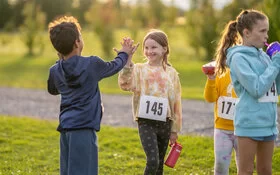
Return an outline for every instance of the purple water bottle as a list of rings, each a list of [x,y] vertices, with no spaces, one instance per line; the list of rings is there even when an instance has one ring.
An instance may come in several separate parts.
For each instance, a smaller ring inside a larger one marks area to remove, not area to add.
[[[269,45],[266,43],[264,43],[268,46],[266,52],[271,58],[272,56],[275,52],[279,52],[280,50],[280,43],[276,41],[274,42],[273,42],[270,44]]]

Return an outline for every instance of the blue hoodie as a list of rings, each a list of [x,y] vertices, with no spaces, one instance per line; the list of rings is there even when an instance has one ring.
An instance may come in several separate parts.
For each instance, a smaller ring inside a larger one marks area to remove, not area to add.
[[[270,90],[275,81],[276,84],[278,95],[280,91],[280,77],[279,73],[280,67],[280,53],[275,54],[272,58],[272,61],[262,49],[258,49],[254,47],[242,46],[235,46],[227,50],[227,64],[230,68],[231,79],[236,93],[240,100],[236,105],[234,125],[235,129],[235,135],[239,136],[252,137],[270,136],[278,133],[277,126],[277,102],[260,102],[257,100]]]
[[[53,95],[61,94],[61,101],[60,110],[58,131],[82,129],[93,129],[99,132],[102,115],[101,95],[100,94],[98,83],[101,79],[114,75],[122,69],[127,62],[128,56],[125,52],[120,52],[114,60],[109,62],[105,62],[98,57],[94,56],[89,57],[73,56],[66,60],[60,60],[56,62],[56,64],[51,67],[49,72],[48,87],[48,92]]]

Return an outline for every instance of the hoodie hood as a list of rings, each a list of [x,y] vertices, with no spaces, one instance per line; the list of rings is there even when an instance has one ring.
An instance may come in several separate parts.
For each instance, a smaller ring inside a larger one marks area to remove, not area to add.
[[[83,59],[82,57],[75,55],[77,56],[70,57],[69,59],[65,60],[59,60],[59,68],[62,72],[62,74],[65,79],[67,85],[72,88],[77,88],[81,86],[81,84],[83,84],[87,78],[87,75],[82,75],[86,73],[87,66],[89,65],[89,59]]]
[[[242,54],[244,53],[245,54],[249,56],[258,57],[258,55],[262,53],[262,49],[260,49],[253,47],[246,46],[240,45],[232,47],[228,49],[227,50],[227,58],[226,63],[230,68],[230,66],[232,59],[233,55],[237,53]]]

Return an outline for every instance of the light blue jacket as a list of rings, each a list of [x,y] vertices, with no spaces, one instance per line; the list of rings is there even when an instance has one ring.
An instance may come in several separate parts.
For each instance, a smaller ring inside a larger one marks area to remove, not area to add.
[[[277,103],[273,102],[258,102],[258,99],[271,89],[273,83],[275,82],[277,91],[279,96],[280,90],[280,76],[279,72],[280,68],[280,53],[275,54],[272,58],[272,61],[266,53],[262,49],[258,49],[254,47],[242,46],[235,46],[227,49],[227,64],[230,68],[231,73],[231,77],[235,91],[240,100],[236,105],[234,125],[235,129],[235,135],[239,136],[252,137],[271,136],[269,135],[278,134],[277,123]]]

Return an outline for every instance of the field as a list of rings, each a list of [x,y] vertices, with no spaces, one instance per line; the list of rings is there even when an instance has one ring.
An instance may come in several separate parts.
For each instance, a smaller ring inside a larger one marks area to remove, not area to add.
[[[59,174],[59,133],[56,131],[57,121],[42,120],[32,119],[27,116],[23,118],[0,115],[0,175],[36,175],[40,174],[49,175],[55,175]],[[0,87],[13,87],[37,89],[46,89],[46,83],[48,76],[48,68],[57,61],[56,53],[49,41],[47,33],[43,33],[43,42],[44,52],[31,57],[24,54],[27,50],[21,39],[21,34],[17,33],[12,34],[0,33]],[[101,175],[142,175],[145,164],[145,156],[138,137],[137,129],[131,128],[122,128],[107,126],[102,126],[102,130],[98,133],[99,143],[99,171]],[[182,97],[186,99],[196,99],[203,100],[203,90],[206,79],[205,75],[201,72],[201,66],[207,62],[201,61],[196,57],[195,52],[189,47],[182,31],[177,29],[168,33],[171,47],[170,63],[176,68],[180,76],[182,87]],[[187,135],[181,135],[179,141],[183,146],[183,151],[174,169],[165,167],[165,174],[170,175],[188,175],[213,174],[213,165],[214,161],[213,146],[213,138],[205,137],[199,137]],[[85,46],[83,55],[98,55],[102,57],[101,47],[100,42],[93,32],[85,31],[83,35]],[[117,75],[100,81],[100,88],[102,93],[108,93],[127,94],[120,90],[117,84]],[[280,175],[280,148],[276,148],[273,160],[273,175]],[[134,62],[142,62],[143,58],[140,46],[134,57]],[[116,31],[116,44],[120,40],[122,36],[129,35],[127,31]],[[236,174],[235,160],[231,161],[230,174]],[[144,33],[145,32],[141,32],[135,41],[141,43]],[[34,50],[38,53],[38,47]],[[109,60],[113,59],[104,58],[102,59]]]
[[[45,174],[54,175],[59,174],[59,134],[56,130],[57,122],[55,121],[40,120],[28,118],[22,118],[7,116],[0,116],[0,153],[1,157],[0,162],[0,175],[6,175],[10,174],[17,175],[32,175]],[[141,175],[143,171],[145,163],[145,156],[142,150],[138,135],[137,129],[131,128],[121,128],[106,126],[102,126],[101,130],[98,134],[99,154],[99,167],[100,175]],[[213,163],[214,159],[213,150],[213,139],[208,137],[201,137],[181,135],[179,141],[183,146],[181,155],[174,169],[165,166],[165,174],[170,175],[188,175],[213,174]],[[273,159],[273,175],[280,175],[280,148],[276,148]],[[236,174],[236,171],[234,159],[232,159],[230,170],[230,174]]]
[[[56,130],[57,123],[53,121],[36,120],[36,119],[0,116],[0,143],[0,153],[1,157],[0,162],[0,174],[6,175],[9,174],[58,174],[59,170],[59,134]],[[141,174],[144,168],[145,162],[145,156],[140,143],[136,129],[128,128],[116,128],[107,126],[103,126],[101,130],[98,134],[99,146],[100,174],[109,175],[132,175]],[[166,174],[174,174],[178,175],[195,173],[202,174],[211,174],[213,163],[213,139],[205,137],[182,136],[179,140],[183,146],[182,154],[176,165],[175,169],[165,167]],[[232,163],[231,171],[235,172],[234,163]]]
[[[45,89],[48,76],[48,70],[51,65],[54,64],[57,59],[55,50],[52,47],[48,38],[47,33],[43,33],[44,52],[40,55],[36,55],[32,57],[24,55],[27,51],[27,50],[21,39],[21,35],[17,33],[10,35],[4,33],[0,34],[0,80],[0,86],[11,87],[30,88]],[[206,79],[205,75],[201,72],[201,67],[205,62],[197,60],[195,56],[194,51],[190,49],[182,36],[184,34],[177,28],[178,32],[171,33],[169,38],[170,42],[171,52],[169,62],[176,68],[179,73],[182,86],[182,97],[190,99],[203,99],[203,90]],[[93,32],[85,31],[83,36],[85,44],[83,55],[97,55],[102,57],[103,54],[101,50],[100,42]],[[108,93],[127,94],[120,90],[117,84],[117,75],[114,76],[106,79],[103,79],[100,83],[100,88],[103,93]],[[134,56],[134,62],[143,62],[144,58],[141,51],[141,47],[140,46]],[[116,43],[118,43],[123,36],[129,35],[128,31],[118,31],[116,34]],[[138,37],[135,41],[141,44],[144,33],[140,33]],[[111,60],[114,58],[102,58],[106,60]],[[116,44],[116,48],[119,48],[119,44]],[[39,50],[36,46],[35,52]]]

